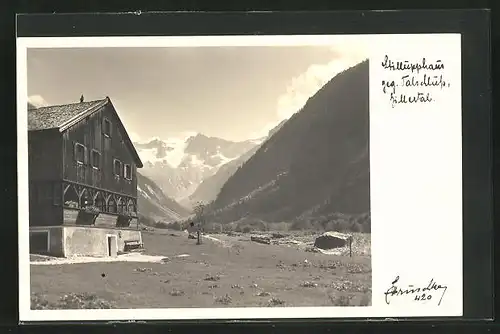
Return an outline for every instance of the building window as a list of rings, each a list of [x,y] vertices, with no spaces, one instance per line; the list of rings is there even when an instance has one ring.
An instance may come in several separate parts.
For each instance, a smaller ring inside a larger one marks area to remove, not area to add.
[[[108,137],[111,137],[111,122],[107,119],[105,118],[103,122],[103,134]]]
[[[128,180],[131,180],[132,178],[132,174],[131,165],[129,164],[125,164],[124,167],[124,178]]]
[[[92,150],[91,157],[91,163],[93,168],[97,169],[101,169],[101,156],[100,152],[96,150]]]
[[[75,160],[77,163],[84,164],[86,160],[86,152],[87,150],[85,146],[79,143],[75,143],[74,150],[74,154]]]
[[[122,173],[122,162],[120,160],[116,159],[114,159],[114,163],[113,165],[114,171],[114,175],[119,178]]]

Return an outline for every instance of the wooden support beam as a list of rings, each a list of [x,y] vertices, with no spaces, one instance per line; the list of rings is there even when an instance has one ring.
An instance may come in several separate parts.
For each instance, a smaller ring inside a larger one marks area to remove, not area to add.
[[[79,188],[81,189],[78,194],[78,195],[80,199],[87,190],[86,188],[82,187]]]
[[[110,198],[111,200],[112,195],[110,194],[106,194],[104,198],[105,198],[105,203],[107,207],[109,203]]]
[[[129,195],[117,192],[112,192],[106,189],[88,185],[86,184],[81,183],[65,179],[64,178],[63,182],[74,185],[83,186],[89,189],[98,190],[102,191],[106,193],[111,193],[125,197],[130,197],[136,199],[136,197],[133,197]]]
[[[73,188],[78,198],[79,203],[80,203],[81,197],[79,189],[79,186],[75,185],[73,185]]]
[[[99,207],[103,213],[117,214],[119,215],[125,213],[132,212],[137,213],[137,197],[115,192],[85,184],[65,179],[59,182],[63,196],[63,205],[69,201],[74,201],[78,203],[81,210],[85,206],[82,200],[86,199],[89,204]],[[72,194],[67,193],[71,188],[75,192]],[[111,199],[114,202],[110,208]]]
[[[66,184],[62,183],[64,184],[63,187],[63,196],[66,195],[66,194],[68,190],[71,186],[71,184]]]

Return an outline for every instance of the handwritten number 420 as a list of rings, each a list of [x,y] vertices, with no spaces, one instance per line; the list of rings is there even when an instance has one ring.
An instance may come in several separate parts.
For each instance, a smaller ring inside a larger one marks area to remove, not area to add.
[[[432,299],[432,295],[427,295],[424,293],[420,294],[422,295],[416,295],[414,299],[416,301],[427,301]]]

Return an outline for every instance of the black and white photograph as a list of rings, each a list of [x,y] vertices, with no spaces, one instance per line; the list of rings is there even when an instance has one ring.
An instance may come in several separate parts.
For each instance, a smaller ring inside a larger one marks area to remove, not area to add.
[[[25,321],[266,319],[461,316],[463,312],[463,241],[461,65],[459,34],[379,35],[269,35],[90,37],[19,37],[17,45],[17,63],[20,317]]]
[[[363,307],[372,306],[371,216],[370,207],[369,56],[353,37],[350,43],[320,45],[136,47],[56,47],[27,49],[27,127],[28,137],[30,300],[32,310],[269,307],[338,306]]]

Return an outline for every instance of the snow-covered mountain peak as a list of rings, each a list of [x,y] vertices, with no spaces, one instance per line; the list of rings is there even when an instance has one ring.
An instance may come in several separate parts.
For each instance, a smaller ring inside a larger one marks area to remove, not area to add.
[[[203,180],[217,172],[220,167],[236,159],[257,145],[257,141],[251,140],[240,142],[235,142],[215,137],[211,137],[195,132],[185,132],[178,136],[165,139],[157,137],[150,138],[150,140],[134,143],[139,155],[145,166],[141,171],[145,176],[149,177],[157,183],[166,195],[178,200],[183,199],[190,195]]]

